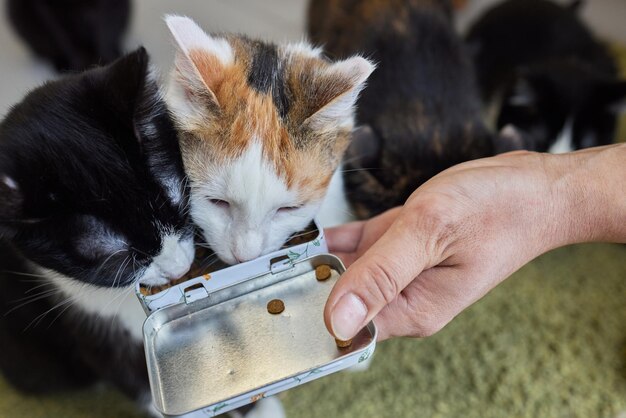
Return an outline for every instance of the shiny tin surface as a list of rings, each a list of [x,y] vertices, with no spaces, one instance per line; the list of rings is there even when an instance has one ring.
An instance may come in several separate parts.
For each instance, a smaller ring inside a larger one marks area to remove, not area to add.
[[[372,322],[358,334],[349,348],[339,349],[324,325],[323,310],[329,293],[344,269],[340,259],[328,254],[319,254],[308,258],[298,258],[276,268],[269,267],[263,274],[232,281],[231,285],[221,287],[190,303],[178,303],[163,307],[150,315],[144,325],[144,342],[152,392],[156,408],[167,416],[214,416],[331,373],[344,369],[369,358],[375,348],[376,331]],[[321,282],[315,279],[315,267],[322,264],[331,265],[332,275],[329,280]],[[285,310],[277,316],[267,313],[267,303],[273,299],[281,299],[285,305]]]

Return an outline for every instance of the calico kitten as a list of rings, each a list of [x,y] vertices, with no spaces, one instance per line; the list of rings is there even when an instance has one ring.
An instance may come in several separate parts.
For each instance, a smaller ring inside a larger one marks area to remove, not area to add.
[[[334,172],[337,168],[348,145],[353,124],[353,106],[366,80],[375,67],[367,60],[357,56],[333,63],[321,56],[321,51],[304,43],[277,45],[230,34],[208,35],[189,18],[169,16],[166,21],[178,47],[167,98],[178,127],[183,158],[191,189],[191,215],[195,223],[200,227],[207,242],[222,260],[230,264],[250,260],[281,247],[290,235],[305,228],[317,212],[323,200]]]
[[[474,60],[483,97],[490,107],[491,118],[498,128],[506,127],[523,141],[525,148],[538,151],[564,152],[575,149],[608,144],[613,141],[618,104],[626,98],[626,82],[617,80],[616,66],[606,46],[596,40],[576,14],[582,2],[576,1],[569,6],[562,6],[546,0],[510,0],[490,10],[472,26],[466,39],[475,53]]]
[[[79,71],[98,64],[107,64],[120,56],[122,38],[128,25],[131,9],[130,0],[8,0],[7,7],[9,21],[18,34],[32,49],[34,53],[49,61],[60,71]]]
[[[442,170],[464,161],[491,155],[495,152],[494,139],[481,121],[480,102],[470,61],[462,42],[455,33],[452,24],[452,7],[450,1],[420,0],[367,0],[363,1],[341,0],[314,0],[310,3],[308,30],[313,42],[322,45],[331,56],[340,58],[361,52],[374,60],[377,66],[358,102],[357,123],[363,126],[354,133],[354,141],[346,156],[344,177],[347,196],[359,218],[368,218],[403,203],[418,186]],[[504,140],[495,142],[499,151],[509,148]]]
[[[107,66],[48,83],[32,92],[12,110],[0,126],[0,351],[0,369],[6,379],[18,389],[31,393],[43,393],[71,387],[81,387],[98,380],[109,381],[133,399],[148,399],[149,389],[142,339],[142,325],[145,316],[134,294],[134,284],[138,281],[158,286],[187,272],[193,257],[193,230],[187,218],[188,201],[181,158],[175,130],[148,66],[148,56],[143,48]]]

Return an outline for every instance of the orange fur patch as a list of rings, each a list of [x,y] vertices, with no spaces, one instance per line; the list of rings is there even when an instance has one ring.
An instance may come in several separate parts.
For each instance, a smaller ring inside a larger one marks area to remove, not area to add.
[[[208,165],[220,164],[239,157],[250,145],[253,140],[261,141],[265,158],[271,163],[280,177],[284,178],[289,189],[298,191],[303,201],[318,199],[323,195],[348,144],[349,132],[310,132],[303,130],[302,123],[307,118],[336,97],[352,87],[349,80],[326,79],[314,80],[311,68],[324,68],[330,65],[326,60],[307,56],[292,56],[289,65],[289,70],[286,78],[294,98],[286,118],[281,118],[270,94],[260,93],[248,85],[247,78],[253,47],[243,39],[232,37],[228,39],[236,58],[233,64],[225,67],[215,56],[203,50],[197,49],[190,51],[190,56],[202,79],[220,105],[216,115],[206,117],[207,123],[200,126],[182,126],[181,142],[186,170],[193,181],[205,181]]]

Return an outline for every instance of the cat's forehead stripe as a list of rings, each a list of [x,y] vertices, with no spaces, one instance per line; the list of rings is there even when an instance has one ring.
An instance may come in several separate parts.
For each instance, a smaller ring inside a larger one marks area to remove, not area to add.
[[[289,110],[289,100],[285,76],[285,66],[280,59],[276,45],[263,43],[259,42],[254,49],[248,73],[248,85],[260,93],[269,94],[272,98],[274,104],[281,118],[285,118]]]

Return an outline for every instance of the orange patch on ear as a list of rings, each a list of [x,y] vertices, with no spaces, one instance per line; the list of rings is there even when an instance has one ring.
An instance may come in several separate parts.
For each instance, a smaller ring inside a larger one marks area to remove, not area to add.
[[[224,67],[218,58],[211,54],[199,49],[194,49],[189,52],[189,57],[197,69],[203,81],[209,90],[214,93],[220,87],[224,80]]]

